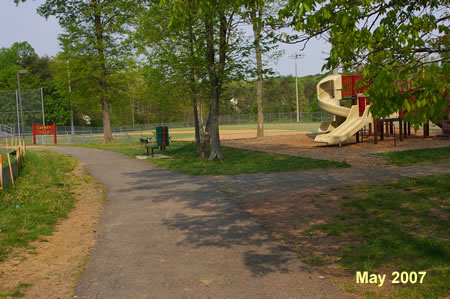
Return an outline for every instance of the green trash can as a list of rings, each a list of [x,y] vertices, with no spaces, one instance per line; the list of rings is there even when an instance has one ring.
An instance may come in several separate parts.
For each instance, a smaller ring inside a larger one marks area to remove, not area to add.
[[[169,144],[169,131],[167,126],[158,126],[160,127],[156,127],[156,140],[157,146],[161,147],[164,151],[166,145],[167,147]]]

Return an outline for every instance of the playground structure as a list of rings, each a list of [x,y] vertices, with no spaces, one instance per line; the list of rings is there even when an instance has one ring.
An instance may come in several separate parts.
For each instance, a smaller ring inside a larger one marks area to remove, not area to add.
[[[316,136],[314,141],[328,144],[329,145],[341,144],[356,134],[356,142],[360,142],[360,136],[367,132],[369,136],[372,134],[372,123],[373,129],[374,143],[377,143],[377,138],[379,134],[382,141],[385,135],[394,135],[394,144],[395,142],[395,127],[394,122],[398,121],[398,131],[399,140],[401,141],[411,135],[411,128],[410,124],[403,121],[406,111],[402,111],[392,114],[385,118],[374,120],[369,110],[371,106],[368,97],[363,94],[367,86],[360,87],[361,75],[330,75],[320,81],[317,86],[317,91],[319,106],[322,110],[335,115],[333,120],[321,123],[318,133],[326,133]],[[441,122],[437,124],[442,130],[442,136],[448,137],[450,125],[448,117]],[[402,93],[410,91],[410,82],[400,81],[395,83],[395,87],[399,87]],[[427,122],[423,125],[424,137],[429,137],[429,126]],[[351,100],[351,107],[349,108],[341,105],[341,100]],[[447,112],[449,114],[450,103]],[[368,126],[368,130],[364,129]]]

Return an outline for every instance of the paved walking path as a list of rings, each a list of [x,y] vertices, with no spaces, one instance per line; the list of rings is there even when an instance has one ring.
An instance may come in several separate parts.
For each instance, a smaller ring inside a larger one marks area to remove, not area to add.
[[[71,155],[81,162],[93,177],[105,186],[107,199],[97,230],[98,238],[80,282],[76,289],[76,296],[91,298],[252,298],[340,298],[343,294],[328,280],[323,278],[274,239],[233,201],[217,188],[226,183],[223,178],[193,177],[175,173],[117,153],[92,149],[64,147],[52,147],[53,150]]]

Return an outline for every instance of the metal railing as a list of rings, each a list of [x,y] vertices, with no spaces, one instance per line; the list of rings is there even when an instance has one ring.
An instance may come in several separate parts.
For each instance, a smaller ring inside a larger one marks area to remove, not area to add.
[[[11,137],[15,135],[15,131],[14,128],[4,125],[0,124],[0,138],[7,138]]]

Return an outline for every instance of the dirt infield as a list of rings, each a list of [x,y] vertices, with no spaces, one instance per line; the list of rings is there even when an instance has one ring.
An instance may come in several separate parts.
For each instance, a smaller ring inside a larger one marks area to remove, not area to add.
[[[220,136],[221,140],[226,140],[246,138],[255,138],[257,133],[256,129],[247,129],[245,130],[220,130]],[[264,132],[266,137],[278,136],[291,135],[304,135],[312,132],[304,131],[284,130],[265,130]],[[177,140],[184,141],[193,141],[195,137],[190,137],[186,138],[175,139]],[[191,131],[173,131],[177,134],[188,133],[194,133]]]

